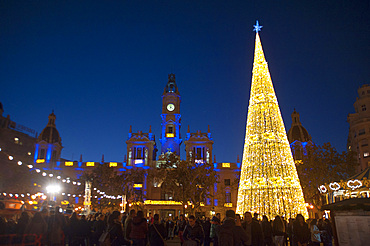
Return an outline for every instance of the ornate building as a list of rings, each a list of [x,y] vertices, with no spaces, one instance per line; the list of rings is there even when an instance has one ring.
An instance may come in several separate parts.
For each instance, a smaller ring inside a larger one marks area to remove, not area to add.
[[[308,133],[308,132],[302,125],[300,121],[300,116],[298,112],[297,113],[295,109],[291,115],[292,119],[292,124],[290,129],[289,129],[287,134],[290,145],[295,163],[297,164],[301,164],[303,157],[303,155],[307,154],[306,150],[306,146],[312,144],[311,137]]]
[[[347,147],[349,151],[355,151],[358,155],[358,159],[359,165],[357,171],[359,172],[364,170],[369,167],[370,159],[370,146],[369,148],[370,140],[370,85],[365,84],[358,89],[358,93],[359,97],[357,97],[355,103],[354,102],[355,113],[349,114],[346,121],[350,124],[348,138]]]
[[[65,183],[64,191],[61,197],[62,201],[72,203],[82,207],[83,195],[72,194],[77,190],[70,185],[84,185],[83,182],[73,181],[81,178],[83,174],[89,172],[100,165],[104,164],[117,171],[122,173],[133,169],[146,170],[157,167],[158,163],[158,150],[155,136],[150,125],[148,133],[141,130],[133,132],[131,125],[126,142],[126,153],[123,162],[104,162],[104,155],[101,161],[94,161],[84,162],[81,155],[80,160],[68,160],[61,158],[62,147],[61,136],[56,127],[56,116],[53,111],[49,116],[47,125],[38,136],[36,132],[25,127],[18,125],[10,120],[9,116],[6,118],[2,116],[3,110],[1,104],[0,133],[0,146],[3,159],[13,165],[15,160],[24,160],[28,165],[30,171],[39,175],[41,182],[34,180],[39,186],[40,191],[44,190],[44,184],[56,178]],[[213,140],[209,125],[207,132],[200,131],[190,132],[189,126],[184,143],[186,155],[184,159],[198,163],[211,163],[218,176],[219,183],[215,183],[213,189],[208,191],[214,197],[207,200],[199,210],[200,214],[208,216],[218,212],[222,213],[231,208],[236,209],[238,179],[240,171],[240,162],[234,163],[217,163],[213,155]],[[169,74],[162,96],[161,122],[162,128],[160,141],[161,145],[160,155],[171,152],[179,155],[182,141],[181,134],[181,115],[180,108],[181,98],[175,78],[175,74]],[[139,194],[144,199],[143,208],[148,213],[159,213],[161,217],[176,216],[183,212],[183,206],[178,202],[174,201],[172,195],[163,189],[160,182],[149,183],[146,174],[143,180],[138,180],[134,185],[135,194]],[[101,199],[101,194],[92,188],[91,193],[93,199]],[[14,157],[14,161],[10,161],[5,153],[20,153]],[[32,137],[15,129],[32,132]],[[7,191],[0,188],[0,192]]]
[[[48,118],[48,123],[41,133],[38,137],[35,146],[34,161],[37,163],[44,163],[49,164],[54,163],[60,160],[61,152],[62,148],[61,138],[55,124],[56,117],[53,111]]]

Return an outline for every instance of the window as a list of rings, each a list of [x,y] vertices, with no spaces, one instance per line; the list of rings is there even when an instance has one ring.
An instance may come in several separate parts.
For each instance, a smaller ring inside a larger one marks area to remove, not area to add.
[[[45,159],[45,149],[41,149],[40,152],[40,158],[38,159]]]
[[[366,111],[366,105],[362,105],[361,107],[362,111]]]
[[[222,163],[222,167],[225,168],[230,168],[230,163]]]
[[[137,149],[137,154],[136,158],[139,159],[143,158],[142,157],[142,148],[140,147],[138,148]]]
[[[359,135],[364,135],[365,133],[365,129],[361,129],[360,131],[359,129]]]
[[[86,166],[92,166],[92,167],[96,164],[93,162],[86,162]]]
[[[109,167],[117,167],[117,162],[109,162]]]
[[[230,192],[226,192],[225,195],[225,203],[231,203],[231,193]]]
[[[369,157],[369,152],[364,152],[363,156],[364,154],[364,157]]]
[[[202,154],[202,148],[197,148],[196,157],[197,159],[201,159],[202,155],[201,152]]]
[[[52,151],[52,156],[51,160],[54,161],[56,161],[56,151],[54,151],[56,150]]]
[[[225,186],[230,186],[230,179],[224,179],[224,182]]]
[[[173,133],[173,126],[169,126],[168,129],[168,133]]]

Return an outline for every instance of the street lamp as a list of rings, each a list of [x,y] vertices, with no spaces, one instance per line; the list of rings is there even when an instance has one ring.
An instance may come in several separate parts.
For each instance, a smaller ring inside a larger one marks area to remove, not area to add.
[[[60,192],[61,191],[61,187],[59,185],[53,184],[51,184],[47,186],[46,189],[47,193],[51,193],[51,197],[50,197],[51,199],[49,200],[55,201],[56,199],[55,194]]]

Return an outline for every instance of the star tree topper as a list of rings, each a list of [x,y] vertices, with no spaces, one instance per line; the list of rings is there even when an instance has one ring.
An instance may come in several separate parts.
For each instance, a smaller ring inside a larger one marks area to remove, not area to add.
[[[254,27],[253,31],[256,31],[257,33],[262,30],[260,29],[264,26],[260,26],[258,20],[256,20],[256,25],[254,25]]]

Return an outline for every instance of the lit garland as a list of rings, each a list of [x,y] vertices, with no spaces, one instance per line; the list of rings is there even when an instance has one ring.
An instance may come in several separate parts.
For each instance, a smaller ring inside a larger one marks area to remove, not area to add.
[[[40,168],[35,168],[32,164],[25,165],[25,166],[32,171],[34,171],[42,176],[46,178],[55,178],[59,181],[63,183],[75,185],[79,186],[83,184],[79,181],[71,180],[70,177],[63,177],[60,175],[56,175],[50,172],[41,170]],[[123,197],[119,195],[118,196],[108,195],[103,191],[97,190],[97,188],[92,189],[101,195],[99,196],[91,196],[89,197],[99,198],[116,199],[120,199]],[[0,193],[1,196],[8,197],[13,198],[18,198],[23,197],[21,198],[32,196],[28,193],[26,194],[10,193],[6,191],[4,191]],[[17,163],[18,166],[23,166],[24,163],[20,160],[19,161],[15,161],[13,155],[7,153],[1,148],[0,147],[0,151],[8,157],[9,161],[13,161]],[[75,195],[77,194],[63,193],[61,194],[70,197],[82,197],[82,195],[81,194]]]
[[[299,180],[287,137],[286,132],[269,72],[258,33],[257,32],[256,37],[253,71],[245,139],[242,166],[238,194],[237,208],[236,213],[242,214],[247,211],[254,212],[267,216],[271,219],[277,215],[284,216],[286,219],[294,217],[298,214],[301,214],[308,219],[308,213],[306,208],[302,190]]]

